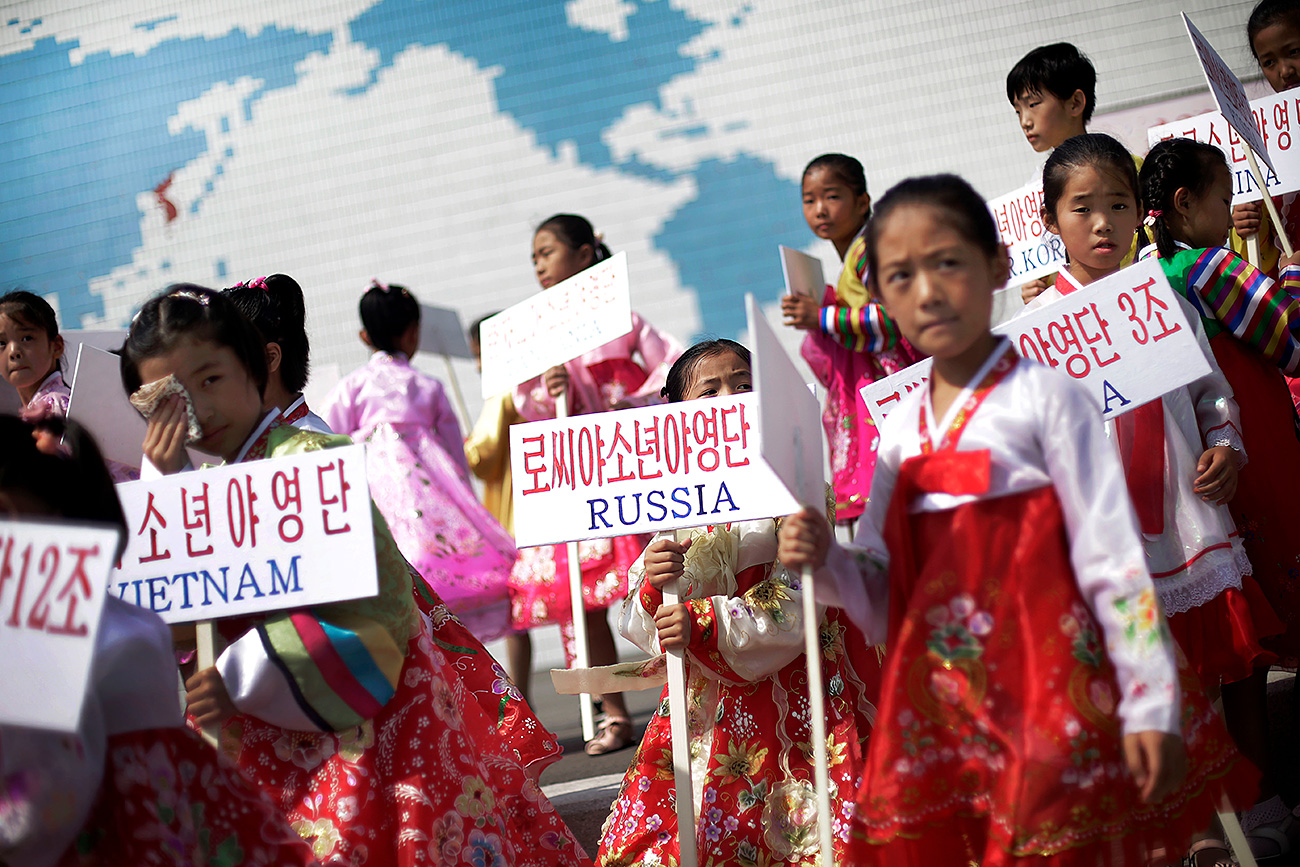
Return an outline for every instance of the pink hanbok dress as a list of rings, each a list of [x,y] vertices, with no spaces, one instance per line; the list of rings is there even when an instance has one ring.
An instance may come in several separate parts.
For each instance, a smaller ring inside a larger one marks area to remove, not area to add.
[[[576,415],[612,409],[615,405],[644,406],[662,402],[660,395],[670,368],[685,349],[674,338],[657,330],[633,311],[633,329],[628,333],[565,364],[569,377],[569,414]],[[570,624],[571,606],[567,586],[568,562],[565,545],[523,549],[510,580],[513,628],[522,630],[553,623]],[[582,572],[584,604],[587,610],[605,609],[628,594],[628,571],[649,541],[648,534],[582,541],[578,547]],[[515,387],[514,406],[526,422],[556,417],[555,400],[548,394],[541,376]]]
[[[367,445],[367,467],[371,496],[383,514],[402,553],[464,625],[483,642],[494,639],[505,633],[510,618],[508,580],[517,555],[513,540],[479,502],[470,487],[461,431],[441,382],[414,369],[404,355],[375,352],[367,364],[343,378],[327,396],[323,417],[331,429]]]

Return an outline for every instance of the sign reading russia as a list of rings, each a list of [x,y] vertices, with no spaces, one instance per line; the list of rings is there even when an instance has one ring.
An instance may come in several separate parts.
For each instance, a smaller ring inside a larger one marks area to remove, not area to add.
[[[1084,386],[1106,419],[1110,419],[1207,375],[1211,371],[1179,300],[1156,260],[1148,258],[1000,326],[993,332],[1010,338],[1019,355],[1064,372]],[[862,388],[859,393],[878,426],[907,393],[929,380],[930,360],[926,360]]]
[[[485,399],[493,397],[627,333],[632,329],[630,298],[626,253],[620,253],[484,321],[481,326],[482,392]]]
[[[1040,183],[1034,183],[988,202],[988,206],[993,215],[1003,242],[1008,248],[1011,272],[1010,285],[1020,285],[1060,270],[1066,260],[1064,247],[1060,237],[1048,231],[1041,215],[1044,194]]]
[[[378,591],[371,505],[365,471],[364,446],[354,445],[117,485],[130,533],[127,550],[111,579],[111,591],[125,601],[153,610],[169,623],[197,621],[374,596]]]
[[[517,424],[510,428],[516,538],[520,547],[754,519],[793,512],[799,507],[761,457],[756,426],[757,405],[749,394]]]
[[[119,541],[117,529],[57,522],[0,521],[0,657],[9,664],[0,665],[0,723],[74,732],[77,728],[89,676],[104,598],[104,591]]]

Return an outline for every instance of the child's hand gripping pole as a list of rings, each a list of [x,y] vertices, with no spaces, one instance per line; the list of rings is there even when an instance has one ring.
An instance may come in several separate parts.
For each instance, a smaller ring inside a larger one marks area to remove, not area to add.
[[[201,620],[196,623],[197,664],[196,671],[203,671],[214,666],[216,655],[214,622],[210,620]],[[215,747],[218,745],[219,725],[211,724],[204,726],[201,733],[205,741]]]
[[[1263,175],[1259,167],[1253,150],[1243,141],[1242,145],[1245,149],[1250,169],[1255,182],[1262,194],[1263,203],[1269,214],[1274,226],[1276,235],[1281,243],[1283,253],[1287,258],[1295,254],[1290,240],[1286,234],[1284,225],[1268,191]],[[1252,263],[1258,267],[1261,263],[1258,236],[1257,232],[1248,238],[1248,257]]]
[[[575,643],[575,667],[583,669],[590,667],[589,646],[578,547],[577,542],[567,542],[566,547],[571,604]],[[595,738],[594,713],[590,694],[582,693],[579,697],[580,711],[584,741],[590,741]],[[556,419],[568,418],[567,390],[555,397]]]
[[[689,734],[687,724],[687,705],[684,648],[667,650],[667,676],[669,695],[669,715],[674,773],[680,867],[696,867],[698,859],[696,848],[696,824],[694,812],[694,792],[691,772]],[[671,581],[662,588],[664,607],[679,604],[679,579]],[[685,542],[689,537],[689,530],[677,532],[677,542]]]

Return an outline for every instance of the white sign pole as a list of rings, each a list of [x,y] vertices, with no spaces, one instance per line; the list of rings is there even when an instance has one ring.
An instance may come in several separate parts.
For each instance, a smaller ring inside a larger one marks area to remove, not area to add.
[[[684,651],[680,648],[667,651],[667,682],[669,694],[669,716],[674,772],[680,867],[695,867],[698,863],[693,783],[690,762],[689,735],[687,723],[687,704]],[[678,581],[674,580],[663,588],[663,606],[677,605],[680,601]]]
[[[1262,267],[1262,262],[1259,238],[1259,232],[1257,231],[1246,239],[1247,259],[1252,265],[1258,268]]]
[[[1284,255],[1288,257],[1292,256],[1294,252],[1290,239],[1286,235],[1285,228],[1271,195],[1269,194],[1252,148],[1242,140],[1251,172],[1259,189],[1263,192],[1262,201],[1273,222],[1275,233],[1281,244]],[[1251,236],[1255,244],[1253,252],[1256,258],[1251,262],[1258,267],[1260,263],[1258,245],[1258,232]]]
[[[575,667],[583,669],[590,667],[589,640],[585,615],[581,568],[577,541],[565,542],[568,565],[568,574],[575,645]],[[595,738],[594,712],[591,694],[583,693],[578,695],[584,742]],[[556,419],[568,418],[567,390],[556,397]]]
[[[1251,850],[1247,839],[1235,814],[1229,805],[1225,803],[1226,810],[1218,813],[1218,817],[1225,832],[1232,851],[1241,867],[1257,867],[1257,862]]]
[[[829,788],[829,775],[825,707],[822,686],[822,671],[820,653],[820,624],[815,607],[813,571],[809,565],[802,569],[802,601],[805,630],[805,651],[808,676],[811,731],[815,764],[815,782],[818,799],[818,825],[822,865],[833,865],[832,815]]]
[[[460,385],[449,355],[446,353],[442,353],[449,379],[456,402],[461,414],[463,429],[467,431],[472,427],[472,421]]]
[[[196,671],[202,671],[215,666],[216,657],[214,620],[204,620],[196,622],[197,664]],[[218,746],[219,734],[219,726],[215,725],[203,726],[201,734],[204,739],[214,747]]]

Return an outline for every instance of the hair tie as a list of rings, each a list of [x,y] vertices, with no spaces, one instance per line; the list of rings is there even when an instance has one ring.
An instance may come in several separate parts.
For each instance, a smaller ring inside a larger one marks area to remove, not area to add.
[[[231,288],[251,288],[260,289],[265,292],[269,293],[270,289],[266,282],[266,277],[259,277],[249,281],[242,281]]]
[[[392,287],[389,285],[380,281],[376,278],[372,278],[368,289],[377,289],[385,293],[391,293]]]
[[[1163,215],[1163,210],[1149,210],[1143,222],[1146,227],[1153,227],[1157,219]]]
[[[180,290],[172,293],[166,297],[173,298],[182,298],[194,301],[205,307],[209,306],[210,299],[208,296],[199,294],[188,290]]]

